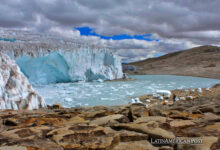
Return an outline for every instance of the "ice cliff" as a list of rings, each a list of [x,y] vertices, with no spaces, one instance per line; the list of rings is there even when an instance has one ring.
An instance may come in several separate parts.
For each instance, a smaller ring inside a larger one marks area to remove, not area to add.
[[[0,109],[37,109],[45,106],[45,103],[41,96],[40,96],[34,91],[32,87],[29,83],[27,79],[22,73],[16,63],[7,56],[7,55],[0,53]]]
[[[73,42],[74,40],[62,38],[54,38],[53,36],[37,34],[36,33],[6,30],[0,32],[0,38],[2,35],[2,39],[8,39],[5,41],[0,41],[0,51],[6,54],[16,61],[20,68],[23,73],[24,73],[31,83],[36,84],[46,84],[64,82],[71,82],[83,80],[86,81],[99,80],[97,79],[108,80],[118,79],[123,77],[122,67],[121,62],[119,57],[111,53],[109,49],[97,47],[97,46],[85,44],[77,42]]]

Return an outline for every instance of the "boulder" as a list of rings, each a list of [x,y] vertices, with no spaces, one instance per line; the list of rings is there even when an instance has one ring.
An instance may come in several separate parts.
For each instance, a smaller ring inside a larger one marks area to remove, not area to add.
[[[42,97],[37,94],[29,83],[27,79],[20,70],[16,63],[7,56],[7,55],[0,53],[0,104],[0,109],[30,109],[30,110],[34,109],[38,109],[46,106],[44,101]]]

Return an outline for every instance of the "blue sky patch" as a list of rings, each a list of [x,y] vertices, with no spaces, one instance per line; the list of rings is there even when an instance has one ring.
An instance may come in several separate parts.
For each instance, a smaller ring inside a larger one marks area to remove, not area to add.
[[[154,54],[154,57],[159,57],[164,55],[164,53],[158,53]]]
[[[152,38],[152,34],[137,35],[131,36],[126,34],[122,34],[118,35],[108,36],[100,35],[94,32],[92,28],[88,27],[76,27],[73,29],[80,31],[80,35],[85,36],[96,36],[102,38],[100,39],[111,40],[109,39],[116,40],[132,39],[142,40],[149,41],[158,41],[156,42],[160,41],[158,39],[154,39]]]

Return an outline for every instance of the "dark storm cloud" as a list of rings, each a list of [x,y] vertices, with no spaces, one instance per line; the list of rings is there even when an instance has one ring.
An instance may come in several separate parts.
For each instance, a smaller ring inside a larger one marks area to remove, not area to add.
[[[96,33],[101,35],[110,36],[117,34],[128,34],[132,35],[143,34],[153,34],[162,40],[154,47],[164,52],[187,48],[196,45],[202,45],[209,44],[220,45],[220,8],[219,10],[220,0],[213,0],[209,1],[205,0],[186,0],[182,1],[174,0],[1,0],[0,5],[0,26],[3,27],[26,28],[45,32],[58,27],[66,31],[72,29],[77,26],[88,26],[94,29]],[[132,41],[117,42],[113,42],[117,48],[131,49],[136,48],[141,49],[141,47],[148,52],[147,47],[137,42],[132,42],[138,45],[131,45]],[[179,40],[178,42],[174,42],[171,40]]]

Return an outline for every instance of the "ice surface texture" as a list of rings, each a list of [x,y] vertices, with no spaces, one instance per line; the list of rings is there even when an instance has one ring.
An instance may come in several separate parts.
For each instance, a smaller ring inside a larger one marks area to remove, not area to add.
[[[120,59],[116,56],[112,54],[105,50],[85,48],[83,48],[76,50],[63,50],[53,51],[40,57],[35,55],[31,56],[26,55],[26,54],[19,56],[16,60],[23,73],[27,76],[30,82],[34,84],[42,84],[59,83],[79,81],[81,80],[86,81],[91,81],[100,79],[105,80],[111,80],[115,79],[122,78],[123,75],[122,70]]]
[[[110,49],[82,43],[73,39],[49,35],[32,32],[28,31],[12,30],[0,28],[0,37],[7,39],[15,39],[15,41],[11,42],[3,40],[0,40],[0,51],[6,54],[17,62],[22,71],[28,78],[31,83],[38,84],[45,84],[65,82],[71,82],[83,80],[83,81],[102,80],[109,80],[118,79],[123,77],[122,68],[121,62],[119,57],[112,54]]]
[[[0,109],[37,109],[45,106],[45,103],[41,96],[40,96],[34,91],[32,87],[29,83],[27,79],[20,70],[16,63],[7,56],[7,55],[0,53]]]

